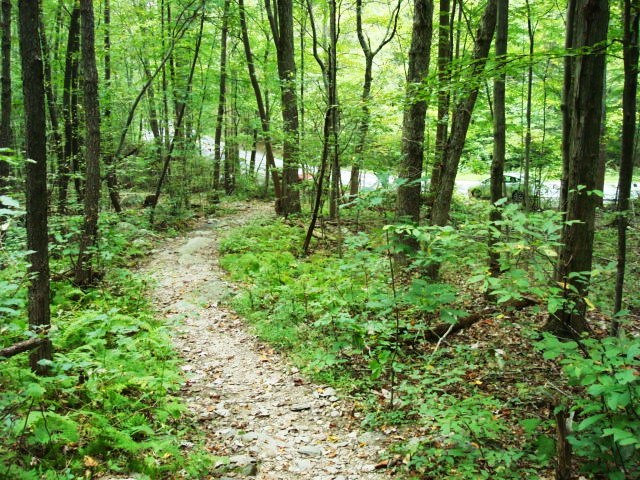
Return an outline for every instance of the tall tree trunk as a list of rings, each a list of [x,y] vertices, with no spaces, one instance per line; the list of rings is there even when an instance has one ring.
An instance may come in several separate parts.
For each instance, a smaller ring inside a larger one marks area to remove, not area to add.
[[[9,149],[13,147],[13,135],[11,127],[12,104],[11,83],[11,13],[12,5],[10,0],[2,0],[1,3],[1,51],[2,59],[0,85],[0,148]],[[7,186],[10,173],[10,166],[4,159],[0,158],[0,194],[4,194]]]
[[[199,30],[196,41],[192,61],[187,80],[185,90],[185,98],[179,102],[178,107],[176,121],[174,128],[174,135],[169,147],[156,188],[151,204],[151,223],[153,223],[155,213],[155,209],[158,203],[164,181],[168,172],[169,166],[172,160],[176,143],[180,141],[182,137],[181,130],[187,106],[187,100],[186,95],[190,90],[195,72],[201,47],[204,25],[206,17],[206,12],[204,2],[201,6],[202,11],[201,13]]]
[[[81,10],[81,28],[84,104],[86,131],[86,150],[85,167],[86,165],[84,204],[84,225],[80,241],[78,260],[75,267],[74,278],[75,283],[82,286],[90,284],[94,279],[94,272],[92,260],[97,243],[100,190],[100,117],[98,82],[98,74],[95,55],[95,42],[93,0],[80,0]]]
[[[65,58],[65,69],[63,91],[63,109],[65,141],[64,148],[64,156],[59,165],[58,178],[58,208],[60,213],[65,213],[68,199],[68,187],[72,166],[77,163],[77,157],[79,153],[78,114],[77,108],[78,98],[79,66],[78,62],[80,43],[80,11],[78,3],[74,1],[74,6],[70,18],[67,46]]]
[[[330,124],[330,149],[332,164],[331,190],[330,193],[330,218],[335,219],[339,218],[339,205],[340,201],[342,184],[341,179],[341,168],[339,154],[338,134],[339,124],[339,104],[337,92],[337,56],[338,24],[336,0],[329,0],[329,6],[330,10],[329,19],[329,33],[327,83],[328,91],[328,102],[331,109]]]
[[[271,0],[264,0],[276,49],[278,70],[280,82],[283,124],[284,128],[282,181],[282,214],[286,216],[290,214],[299,213],[301,209],[299,192],[296,185],[299,181],[298,175],[299,153],[299,126],[296,85],[296,71],[293,33],[293,0],[274,0],[275,12],[271,5]]]
[[[45,95],[49,114],[49,119],[51,126],[51,132],[53,143],[53,150],[57,162],[62,162],[64,157],[63,146],[63,141],[59,125],[59,117],[58,106],[53,84],[51,63],[49,45],[45,30],[43,19],[43,13],[40,9],[39,16],[39,27],[41,38],[41,46],[43,57]]]
[[[425,121],[427,102],[423,91],[424,85],[424,80],[428,73],[432,33],[433,4],[431,0],[415,0],[414,7],[413,25],[410,50],[404,115],[403,120],[401,154],[398,177],[405,182],[398,188],[395,214],[398,219],[405,219],[415,223],[419,222],[421,201],[420,195],[423,166],[423,157]],[[416,249],[418,245],[414,240],[405,239],[404,243],[410,248]]]
[[[220,175],[222,155],[221,156],[222,148],[221,144],[222,138],[222,131],[224,120],[226,97],[227,61],[227,48],[228,28],[230,0],[225,0],[224,5],[220,42],[220,64],[219,90],[217,114],[215,122],[214,147],[213,182],[213,189],[218,190],[220,186]],[[243,11],[243,7],[240,3],[240,10]]]
[[[627,245],[627,231],[629,223],[629,202],[633,171],[634,153],[634,143],[636,135],[637,97],[639,46],[639,30],[640,8],[638,0],[624,0],[624,33],[623,46],[624,70],[625,74],[623,96],[623,118],[622,147],[618,188],[618,198],[617,209],[619,213],[617,221],[618,233],[616,286],[615,290],[614,313],[622,311]],[[619,330],[619,322],[615,316],[611,328],[613,335],[617,335]]]
[[[450,0],[440,0],[439,9],[438,54],[438,102],[437,123],[434,158],[434,162],[431,175],[429,192],[427,199],[429,210],[432,206],[435,194],[438,189],[444,161],[443,154],[446,145],[449,125],[449,111],[451,100],[450,90],[452,43],[452,25]]]
[[[266,165],[266,170],[267,180],[270,171],[273,181],[276,200],[275,210],[277,214],[283,214],[282,203],[282,188],[280,178],[276,168],[271,139],[269,111],[268,107],[265,103],[255,69],[254,58],[249,40],[245,8],[243,0],[238,0],[241,32],[249,76],[254,93],[260,119],[265,147]]]
[[[569,95],[564,101],[568,116],[563,132],[569,157],[564,160],[568,177],[562,179],[567,188],[567,222],[562,235],[563,246],[558,257],[556,281],[563,286],[566,302],[563,310],[550,316],[544,328],[560,335],[574,336],[588,329],[585,317],[586,306],[584,299],[588,292],[592,262],[595,222],[596,198],[594,194],[600,145],[605,64],[605,53],[609,15],[608,0],[575,0],[575,12],[567,17],[574,19],[567,27],[567,35],[573,38],[573,47],[581,52],[572,59],[569,75]]]
[[[451,203],[458,167],[470,121],[480,87],[483,82],[476,80],[481,77],[486,63],[496,23],[497,11],[497,0],[488,0],[476,37],[472,63],[466,76],[474,83],[463,99],[459,101],[453,115],[451,131],[443,152],[443,169],[438,191],[435,193],[434,202],[431,213],[431,224],[444,226],[448,221]]]
[[[524,164],[524,180],[523,182],[524,194],[523,198],[525,209],[529,210],[532,205],[530,194],[531,190],[530,185],[531,155],[531,143],[532,139],[531,134],[532,108],[533,73],[535,34],[533,26],[533,21],[531,11],[530,1],[526,0],[527,16],[527,27],[529,42],[527,78],[526,114],[525,141]]]
[[[39,4],[38,0],[19,0],[19,39],[22,68],[25,120],[26,157],[32,161],[26,163],[26,209],[27,249],[32,252],[28,257],[31,262],[28,271],[31,280],[28,289],[28,313],[30,329],[38,333],[46,333],[50,325],[50,284],[48,250],[46,134],[45,99],[42,57],[38,24]],[[40,360],[52,360],[52,345],[47,341],[30,353],[30,364],[33,371],[40,374],[48,373],[48,367],[40,364]]]
[[[570,119],[571,113],[567,103],[572,94],[571,89],[573,86],[572,78],[573,70],[574,56],[569,53],[575,46],[573,27],[575,23],[575,18],[576,4],[578,0],[568,0],[567,7],[566,25],[565,46],[567,53],[564,57],[563,89],[561,109],[562,113],[562,124],[563,132],[570,132]],[[569,177],[570,139],[567,134],[563,134],[562,141],[562,153],[563,163],[561,183],[558,209],[563,215],[565,221],[567,217],[568,187],[567,181]]]
[[[361,98],[361,112],[358,121],[358,136],[355,148],[355,159],[352,165],[350,180],[350,197],[358,196],[359,186],[360,169],[363,164],[364,159],[364,155],[371,119],[371,115],[369,106],[373,79],[373,62],[375,57],[395,36],[400,8],[402,0],[398,0],[398,2],[389,21],[384,37],[375,49],[371,47],[371,43],[369,37],[365,34],[362,23],[362,0],[356,0],[356,24],[358,39],[364,55],[365,63],[365,68]]]
[[[107,150],[103,154],[106,172],[105,177],[111,203],[114,209],[117,213],[121,212],[120,198],[118,188],[118,184],[115,161],[116,157],[114,149],[111,119],[112,121],[112,117],[111,113],[112,87],[111,77],[112,73],[111,62],[111,8],[110,0],[104,0],[104,88],[105,92],[104,111],[104,118],[106,126],[104,138],[104,144]]]
[[[491,167],[491,183],[490,187],[492,208],[490,212],[489,245],[489,266],[492,276],[498,276],[500,272],[499,254],[495,249],[495,245],[499,238],[501,230],[500,224],[501,216],[500,210],[496,204],[504,195],[504,170],[506,146],[506,131],[505,92],[506,73],[504,69],[506,63],[508,28],[508,0],[498,0],[497,13],[497,22],[495,52],[499,70],[494,82],[494,134],[493,157]]]

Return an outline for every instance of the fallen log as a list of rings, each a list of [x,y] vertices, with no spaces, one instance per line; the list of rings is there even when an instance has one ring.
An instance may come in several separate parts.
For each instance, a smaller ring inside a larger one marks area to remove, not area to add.
[[[500,312],[500,309],[495,308],[491,310],[479,312],[472,314],[460,319],[455,324],[447,323],[443,323],[429,329],[425,333],[425,337],[427,341],[438,342],[445,336],[454,333],[456,333],[473,325],[489,315]],[[516,310],[520,310],[527,307],[535,305],[539,303],[538,299],[527,297],[522,298],[522,299],[504,304]]]
[[[21,353],[36,349],[43,345],[49,341],[49,339],[45,337],[36,337],[19,342],[11,346],[1,349],[0,350],[0,359],[6,359],[12,357]]]

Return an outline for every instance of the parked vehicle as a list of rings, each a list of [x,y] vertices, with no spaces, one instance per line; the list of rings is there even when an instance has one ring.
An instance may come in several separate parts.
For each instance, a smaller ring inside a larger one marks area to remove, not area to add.
[[[522,202],[524,199],[524,186],[519,177],[508,175],[504,175],[503,196],[508,198],[515,202]],[[483,199],[491,199],[491,179],[489,178],[482,181],[479,185],[469,189],[469,196],[474,198]]]

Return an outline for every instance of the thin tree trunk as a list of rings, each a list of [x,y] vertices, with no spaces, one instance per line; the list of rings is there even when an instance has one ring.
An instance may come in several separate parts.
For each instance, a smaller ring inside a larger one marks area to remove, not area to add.
[[[636,133],[637,95],[639,48],[639,29],[640,7],[638,0],[624,0],[624,29],[623,52],[625,77],[623,95],[623,120],[622,147],[618,188],[618,199],[617,208],[619,215],[617,219],[618,235],[616,281],[614,307],[614,313],[618,314],[622,310],[626,260],[627,242],[627,231],[629,223],[629,202],[633,171],[634,153],[634,144]],[[615,315],[611,327],[611,334],[616,336],[619,332],[619,322]]]
[[[84,205],[84,226],[80,241],[78,261],[75,266],[74,283],[82,286],[90,284],[94,279],[94,272],[92,261],[97,244],[100,191],[100,111],[98,95],[98,74],[95,55],[95,40],[93,4],[92,0],[80,0],[81,8],[81,24],[82,60],[84,85],[84,107],[86,130],[86,156],[85,163],[86,167]]]
[[[497,22],[495,52],[499,70],[498,74],[494,80],[494,123],[493,127],[494,131],[493,157],[491,167],[491,183],[490,187],[492,208],[490,212],[489,243],[489,268],[492,276],[498,276],[500,272],[500,256],[495,247],[501,233],[500,221],[502,217],[499,207],[495,204],[504,196],[504,170],[506,147],[506,132],[505,91],[506,73],[505,69],[507,49],[508,27],[508,0],[498,0],[497,13]]]
[[[220,70],[219,87],[218,106],[216,118],[214,140],[213,188],[214,190],[218,190],[220,186],[221,153],[222,149],[221,143],[222,139],[222,131],[224,120],[226,97],[227,61],[227,46],[228,28],[230,0],[225,0],[224,5],[220,42],[221,53],[220,54]],[[240,11],[244,8],[240,4]]]
[[[45,93],[50,122],[53,147],[52,149],[55,154],[57,162],[63,161],[64,155],[63,147],[64,148],[62,136],[60,131],[58,106],[53,84],[49,45],[45,30],[43,19],[42,9],[39,13],[39,26],[41,38],[41,45],[43,56],[43,60],[45,88]]]
[[[438,189],[444,161],[443,154],[446,145],[449,125],[449,112],[451,100],[450,92],[452,41],[452,25],[450,0],[440,0],[439,9],[438,57],[438,106],[436,135],[434,159],[427,202],[429,210],[432,206],[435,194]]]
[[[26,157],[32,161],[26,163],[26,208],[27,250],[32,252],[28,257],[31,263],[28,270],[30,279],[28,290],[28,315],[30,329],[38,333],[46,333],[50,325],[50,285],[48,248],[46,128],[44,78],[38,23],[39,5],[38,0],[19,0],[19,39],[22,68],[25,120]],[[33,371],[39,374],[46,374],[50,369],[43,365],[39,361],[52,359],[52,346],[48,340],[30,354],[30,364]]]
[[[485,66],[495,28],[497,13],[497,0],[488,0],[479,30],[476,36],[472,65],[467,75],[470,80],[475,82],[464,99],[459,102],[453,115],[451,132],[443,153],[444,163],[439,188],[435,195],[433,207],[431,213],[431,225],[445,225],[448,221],[451,203],[458,167],[470,121],[481,83],[475,80],[481,76]]]
[[[358,38],[365,60],[365,68],[361,98],[361,112],[358,121],[358,137],[354,152],[355,154],[355,159],[352,165],[349,186],[350,197],[357,197],[359,190],[360,170],[364,160],[364,155],[371,118],[370,108],[369,107],[373,77],[373,62],[375,57],[395,36],[397,29],[397,24],[402,0],[398,0],[397,4],[389,21],[384,37],[375,49],[371,47],[369,37],[365,34],[362,23],[362,0],[356,0],[356,25]]]
[[[337,92],[337,56],[338,24],[336,0],[329,0],[329,6],[330,10],[329,19],[328,69],[327,74],[328,98],[329,106],[332,110],[331,113],[330,126],[331,130],[330,135],[332,167],[332,177],[330,199],[330,210],[329,214],[331,219],[339,219],[339,207],[342,183],[341,182],[341,169],[339,153],[338,135],[339,121],[339,104]]]
[[[531,134],[532,110],[533,71],[535,36],[532,20],[530,1],[526,0],[527,16],[527,28],[529,40],[529,55],[528,59],[529,63],[527,73],[526,119],[525,138],[524,167],[524,179],[523,183],[524,195],[523,200],[525,209],[529,210],[532,205],[530,194],[531,190],[530,185],[531,155],[531,143],[532,139]]]
[[[12,106],[11,77],[11,13],[12,5],[10,0],[2,0],[1,5],[1,33],[2,37],[1,42],[1,49],[2,59],[0,84],[0,148],[5,148],[9,149],[13,147],[13,134],[11,126]],[[10,174],[10,166],[4,159],[0,158],[0,194],[4,194],[7,186]]]
[[[174,149],[176,144],[176,140],[181,138],[180,132],[187,105],[187,100],[185,97],[184,101],[180,102],[180,107],[177,113],[176,124],[174,128],[174,135],[167,153],[161,174],[156,187],[155,193],[151,201],[151,224],[153,221],[155,211],[161,192],[162,187],[168,171],[172,158]],[[201,47],[204,24],[206,17],[206,11],[203,4],[199,31],[196,42],[192,62],[187,81],[187,86],[184,92],[188,92],[192,83]]]
[[[79,152],[78,115],[77,109],[78,97],[77,93],[78,87],[78,67],[80,24],[80,8],[76,2],[71,13],[65,59],[65,72],[63,90],[64,139],[64,155],[59,164],[58,179],[58,209],[61,214],[66,212],[68,197],[68,187],[72,165],[77,162],[76,158]]]
[[[268,185],[268,175],[271,173],[273,181],[276,200],[275,205],[276,214],[283,214],[282,203],[282,188],[280,178],[276,168],[271,139],[269,113],[268,107],[264,102],[262,93],[255,70],[254,60],[248,35],[245,8],[243,0],[238,0],[241,32],[249,76],[254,93],[260,119],[265,147],[267,181],[264,183]]]
[[[407,81],[406,102],[403,120],[401,155],[398,177],[404,181],[398,188],[395,212],[396,219],[419,223],[421,200],[420,196],[423,167],[423,158],[425,119],[427,104],[424,93],[424,80],[428,73],[432,32],[433,3],[429,0],[417,0],[414,4],[414,14]],[[408,248],[415,250],[418,246],[416,240],[406,237],[402,242]]]

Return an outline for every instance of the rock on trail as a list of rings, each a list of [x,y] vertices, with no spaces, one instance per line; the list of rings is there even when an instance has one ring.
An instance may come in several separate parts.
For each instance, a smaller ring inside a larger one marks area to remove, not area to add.
[[[231,469],[221,478],[254,478],[268,480],[303,479],[326,480],[368,480],[388,478],[390,474],[376,468],[385,444],[384,435],[373,432],[362,432],[347,419],[351,407],[333,388],[313,384],[301,376],[275,352],[248,332],[244,321],[231,310],[221,305],[224,299],[233,293],[235,286],[225,281],[224,274],[218,265],[218,238],[225,230],[271,214],[271,206],[262,204],[235,204],[236,214],[203,222],[199,227],[182,238],[172,240],[153,253],[143,272],[155,279],[154,300],[157,307],[175,325],[173,337],[176,348],[184,360],[185,383],[182,394],[193,419],[206,434],[207,447],[217,455],[229,457]]]

